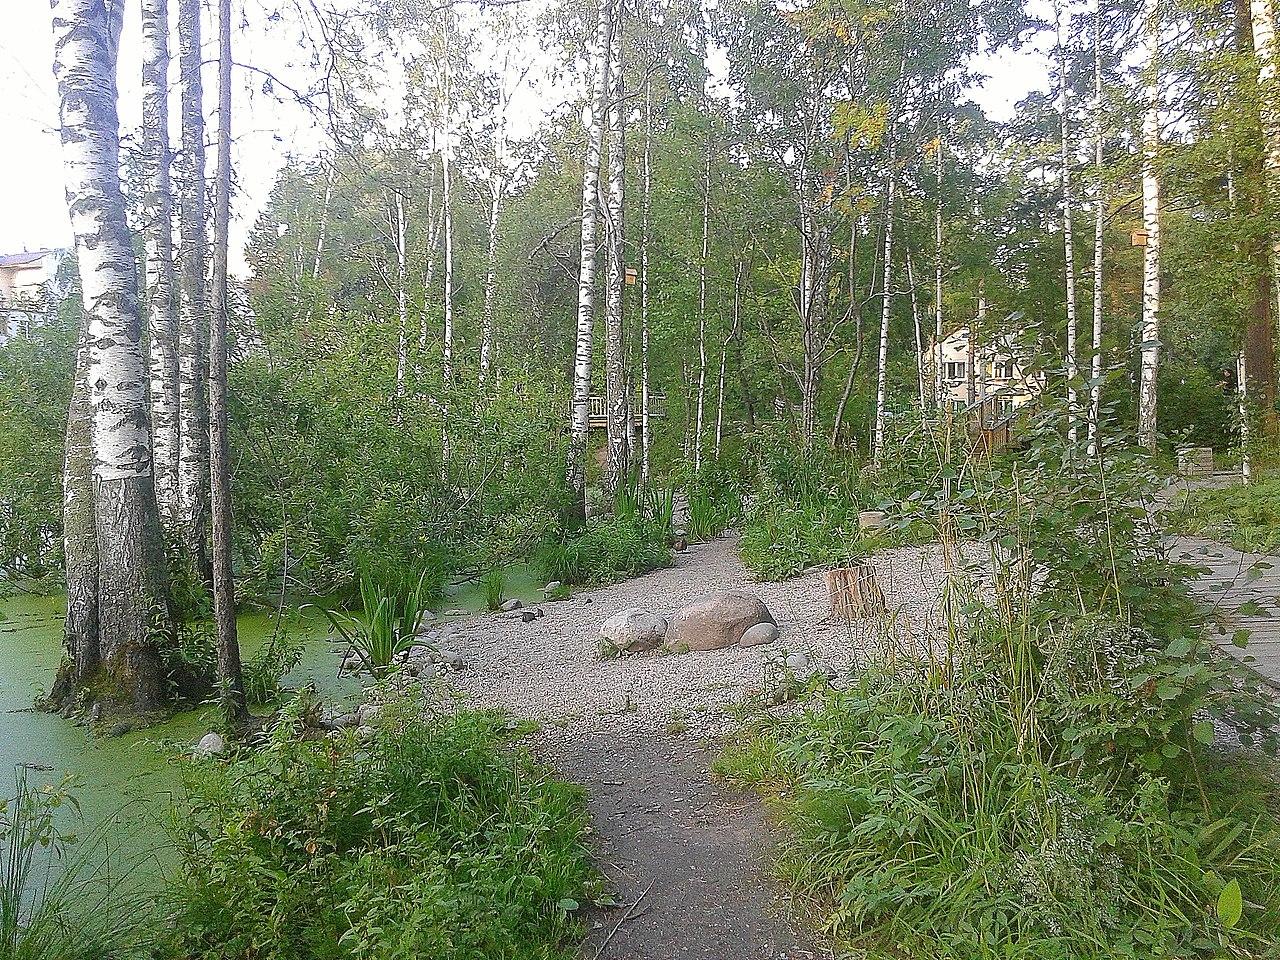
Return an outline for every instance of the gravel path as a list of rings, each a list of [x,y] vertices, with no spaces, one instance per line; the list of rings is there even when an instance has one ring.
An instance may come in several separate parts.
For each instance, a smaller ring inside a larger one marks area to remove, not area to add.
[[[858,627],[827,621],[827,590],[820,572],[778,584],[755,583],[737,556],[736,539],[726,538],[681,553],[673,566],[630,581],[541,605],[544,617],[523,623],[518,615],[488,614],[441,621],[429,641],[459,658],[462,668],[448,677],[467,707],[498,707],[541,724],[537,749],[566,776],[588,788],[599,868],[611,880],[619,906],[594,913],[583,958],[623,960],[799,960],[826,956],[789,922],[770,874],[770,829],[759,800],[717,782],[708,771],[721,735],[740,723],[733,708],[785,674],[779,663],[791,657],[791,671],[804,674],[820,669],[837,678],[857,669],[880,644],[913,643],[934,623],[941,568],[934,548],[889,550],[873,558],[890,613],[884,622]],[[780,639],[771,646],[669,655],[651,654],[601,659],[598,642],[600,624],[617,611],[638,605],[666,617],[709,592],[744,588],[764,600],[780,627]]]

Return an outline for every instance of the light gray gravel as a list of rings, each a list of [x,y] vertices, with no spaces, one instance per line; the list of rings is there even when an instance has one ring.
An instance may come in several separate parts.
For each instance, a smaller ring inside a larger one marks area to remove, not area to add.
[[[942,567],[935,547],[888,550],[873,558],[889,611],[887,621],[849,624],[827,620],[828,600],[824,577],[820,572],[781,583],[756,583],[738,557],[736,538],[726,537],[678,554],[675,565],[620,584],[579,593],[569,600],[540,604],[546,616],[528,623],[502,614],[484,614],[448,623],[432,641],[460,654],[467,668],[447,678],[469,707],[499,707],[548,727],[571,724],[582,729],[660,728],[674,721],[708,734],[724,719],[726,709],[766,684],[788,654],[804,654],[807,669],[844,677],[884,643],[915,644],[936,621]],[[665,617],[710,592],[742,588],[761,597],[780,626],[780,640],[764,647],[678,654],[645,654],[604,659],[599,654],[599,628],[606,619],[624,608],[641,606]]]

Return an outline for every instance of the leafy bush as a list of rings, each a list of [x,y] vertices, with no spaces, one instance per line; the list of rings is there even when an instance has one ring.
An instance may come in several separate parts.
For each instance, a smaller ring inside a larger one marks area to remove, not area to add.
[[[440,602],[443,585],[438,569],[428,565],[420,564],[386,580],[379,580],[367,574],[360,579],[362,614],[358,617],[320,607],[335,633],[368,672],[378,675],[393,666],[398,656],[413,645],[422,615]]]
[[[535,559],[547,580],[557,580],[566,585],[600,585],[636,576],[671,564],[669,529],[650,519],[639,517],[592,518],[576,535],[543,544]]]
[[[1276,712],[1246,673],[1215,658],[1187,589],[1188,570],[1170,562],[1150,507],[1160,478],[1146,457],[1105,444],[1097,460],[1083,460],[1059,441],[1056,430],[1036,428],[1016,460],[938,460],[939,484],[919,487],[904,500],[902,524],[933,529],[950,561],[932,658],[905,655],[872,670],[847,692],[831,692],[797,716],[764,718],[719,759],[720,771],[774,795],[786,829],[781,858],[782,871],[821,916],[836,941],[876,957],[908,955],[949,958],[1258,956],[1280,948],[1280,834],[1273,812],[1277,790],[1241,763],[1207,752],[1217,717],[1270,747]]]
[[[594,885],[583,835],[587,821],[581,790],[551,779],[522,752],[508,747],[508,723],[492,713],[469,713],[424,719],[419,707],[407,702],[384,705],[367,744],[352,735],[338,741],[301,738],[302,706],[293,707],[263,745],[228,764],[200,768],[191,787],[188,816],[177,828],[183,868],[174,895],[173,953],[189,960],[370,960],[396,957],[471,958],[570,958],[577,927],[572,914]]]
[[[44,789],[31,783],[24,767],[17,770],[12,797],[0,804],[0,956],[10,960],[118,960],[134,956],[149,917],[144,902],[129,886],[130,871],[119,872],[108,856],[103,831],[97,828],[81,839],[60,824],[60,811],[78,812],[78,806],[66,783]]]

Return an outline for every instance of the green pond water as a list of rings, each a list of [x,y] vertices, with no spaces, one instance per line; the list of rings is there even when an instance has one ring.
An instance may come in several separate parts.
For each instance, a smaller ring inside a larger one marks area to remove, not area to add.
[[[0,799],[12,795],[12,775],[18,766],[33,768],[32,777],[53,784],[72,776],[85,826],[106,825],[113,842],[127,839],[158,850],[158,862],[166,862],[163,845],[165,819],[182,787],[181,754],[217,723],[211,708],[186,712],[151,727],[117,737],[97,736],[61,717],[37,711],[32,706],[36,698],[48,690],[61,655],[64,598],[20,595],[0,599]],[[311,682],[327,700],[354,700],[360,691],[358,679],[337,677],[338,653],[327,637],[327,623],[316,610],[305,610],[285,615],[287,630],[306,640],[301,662],[284,680],[285,687],[295,689]],[[246,613],[237,618],[240,640],[245,660],[255,657],[275,629],[275,613]],[[478,582],[451,585],[443,607],[476,611],[485,608],[484,590]],[[520,565],[507,570],[507,596],[530,600],[540,597],[539,585],[530,570]]]

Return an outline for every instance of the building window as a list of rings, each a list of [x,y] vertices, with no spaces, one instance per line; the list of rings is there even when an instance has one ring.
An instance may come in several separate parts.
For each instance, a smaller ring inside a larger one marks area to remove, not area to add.
[[[1013,409],[1013,398],[1008,396],[999,396],[994,399],[994,410],[996,414],[1002,417],[1006,416],[1012,413]]]
[[[944,363],[944,378],[950,380],[959,380],[965,377],[966,364],[963,362],[956,362],[953,361]]]
[[[996,379],[1012,379],[1014,376],[1013,363],[1009,360],[995,360],[993,366],[993,374]]]

